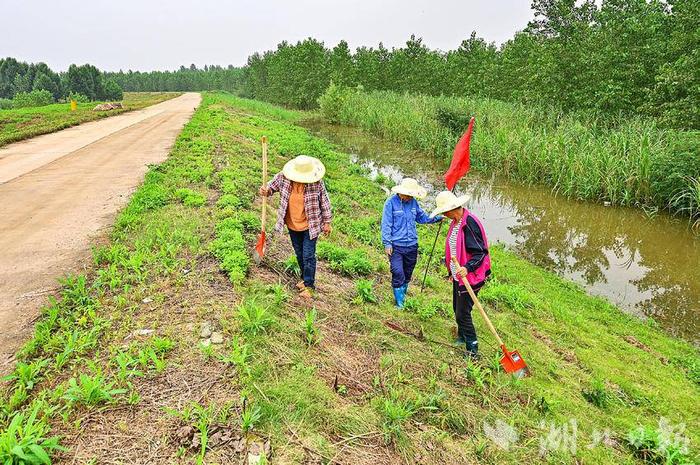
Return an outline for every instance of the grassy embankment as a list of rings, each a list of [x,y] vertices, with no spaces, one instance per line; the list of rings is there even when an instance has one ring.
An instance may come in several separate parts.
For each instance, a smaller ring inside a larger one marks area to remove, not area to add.
[[[143,108],[178,96],[180,93],[171,92],[157,93],[146,93],[126,92],[122,101],[125,108],[107,111],[95,111],[91,110],[100,102],[79,103],[75,112],[70,111],[70,103],[60,103],[39,107],[4,110],[0,110],[0,147],[7,144],[44,134],[54,132],[83,123]]]
[[[496,347],[477,316],[485,363],[469,364],[448,342],[452,321],[449,290],[436,264],[425,295],[412,295],[407,311],[397,311],[391,304],[387,265],[381,254],[377,227],[384,193],[350,158],[293,124],[300,114],[226,95],[208,94],[178,139],[168,160],[149,171],[145,182],[118,217],[109,244],[95,250],[95,268],[86,276],[67,280],[61,298],[47,306],[32,338],[21,351],[14,378],[4,386],[0,462],[20,464],[19,454],[39,453],[29,444],[41,444],[61,461],[180,463],[240,463],[241,438],[258,435],[271,441],[273,463],[541,463],[633,463],[643,456],[661,461],[659,423],[686,424],[692,455],[699,441],[697,398],[700,380],[698,352],[685,342],[671,338],[658,329],[626,315],[613,306],[499,248],[493,248],[495,279],[481,294],[505,340],[522,351],[534,375],[520,382],[498,371]],[[293,293],[294,268],[287,237],[273,238],[262,266],[252,265],[248,254],[259,225],[253,193],[259,184],[261,135],[270,137],[272,172],[297,153],[319,156],[329,168],[326,181],[335,209],[335,232],[320,242],[319,292],[314,308],[309,308]],[[224,336],[224,344],[202,344],[201,325],[207,322]],[[514,427],[518,438],[501,433],[501,448],[485,424],[503,433]],[[66,451],[52,450],[51,435],[59,435]],[[23,426],[23,447],[10,449]],[[433,230],[422,228],[423,246]],[[37,416],[32,428],[26,427],[33,411]],[[636,434],[634,445],[628,444],[629,433]]]
[[[665,209],[688,216],[700,227],[700,132],[661,129],[653,119],[635,118],[615,121],[574,114],[562,115],[542,108],[481,98],[432,97],[403,95],[390,92],[375,92],[367,93],[331,86],[321,100],[322,113],[331,121],[358,127],[371,133],[447,159],[451,156],[455,141],[465,129],[471,116],[477,117],[473,143],[474,163],[477,169],[506,176],[514,180],[551,186],[554,192],[576,198],[656,209]]]

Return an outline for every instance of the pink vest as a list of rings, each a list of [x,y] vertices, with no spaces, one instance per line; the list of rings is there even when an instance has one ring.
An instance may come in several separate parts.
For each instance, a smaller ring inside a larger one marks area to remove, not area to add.
[[[456,241],[457,259],[461,266],[465,266],[471,258],[471,254],[465,249],[464,228],[467,218],[471,217],[479,226],[485,247],[488,248],[488,243],[483,226],[479,219],[465,208],[463,217],[459,223],[452,221],[448,231],[446,243],[446,250],[445,255],[447,268],[450,269],[451,258],[451,253],[449,245],[449,238],[455,226],[459,228]],[[490,255],[487,253],[480,265],[476,270],[467,274],[467,280],[471,286],[482,283],[486,278],[487,271],[491,269]]]

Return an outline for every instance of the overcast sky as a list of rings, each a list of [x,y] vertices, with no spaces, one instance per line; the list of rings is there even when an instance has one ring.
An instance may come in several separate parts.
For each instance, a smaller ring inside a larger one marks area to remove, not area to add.
[[[428,47],[445,50],[454,48],[474,30],[487,40],[500,44],[525,27],[532,16],[528,0],[286,0],[203,0],[197,1],[175,0],[161,1],[135,0],[0,0],[0,11],[3,17],[0,32],[0,57],[11,56],[30,62],[44,61],[55,70],[64,70],[72,63],[91,63],[104,70],[128,70],[174,69],[182,65],[196,64],[243,65],[251,53],[275,48],[282,39],[292,42],[311,36],[333,46],[343,38],[354,48],[361,45],[376,45],[381,41],[389,48],[402,45],[412,33],[423,38]]]

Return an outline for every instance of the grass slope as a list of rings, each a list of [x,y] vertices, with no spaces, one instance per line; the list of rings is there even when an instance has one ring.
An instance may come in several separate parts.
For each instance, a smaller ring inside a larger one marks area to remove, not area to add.
[[[544,463],[634,463],[646,459],[655,463],[682,463],[698,449],[699,358],[696,349],[648,324],[626,316],[610,304],[496,246],[493,251],[495,279],[481,295],[508,344],[520,349],[534,375],[520,382],[498,371],[497,350],[477,315],[485,363],[469,364],[449,343],[452,323],[450,291],[438,264],[431,270],[428,293],[412,295],[406,312],[392,308],[387,264],[379,244],[378,221],[385,194],[348,156],[293,124],[300,114],[222,94],[205,94],[202,104],[179,137],[167,162],[148,171],[145,182],[117,219],[110,243],[96,249],[94,267],[87,275],[66,280],[61,296],[46,307],[33,339],[19,352],[17,367],[3,387],[0,441],[0,463],[23,463],[22,455],[39,457],[46,452],[60,462],[240,463],[246,456],[270,449],[271,463]],[[312,309],[294,295],[295,270],[287,237],[272,237],[264,263],[252,266],[249,251],[259,227],[255,190],[259,184],[261,135],[269,136],[272,172],[299,152],[320,157],[328,167],[326,182],[335,208],[334,235],[319,242],[319,293]],[[223,336],[223,344],[213,344],[210,329]],[[422,247],[433,230],[422,228]]]
[[[171,92],[159,93],[143,93],[125,92],[123,101],[124,109],[98,112],[92,110],[98,102],[79,103],[76,112],[70,112],[70,103],[60,103],[39,107],[4,110],[0,110],[0,147],[7,144],[44,134],[54,132],[86,122],[120,114],[129,111],[140,109],[178,96],[180,93]]]

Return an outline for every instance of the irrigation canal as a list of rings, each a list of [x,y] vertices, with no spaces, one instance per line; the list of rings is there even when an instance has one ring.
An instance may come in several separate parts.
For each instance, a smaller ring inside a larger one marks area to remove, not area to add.
[[[556,196],[546,187],[526,186],[495,176],[484,176],[470,172],[459,184],[457,190],[470,195],[469,207],[483,220],[491,242],[500,242],[532,262],[580,284],[591,294],[603,296],[626,311],[641,317],[651,316],[670,333],[700,344],[700,238],[690,230],[686,219],[660,214],[649,215],[638,209],[614,207]],[[427,211],[436,193],[444,188],[442,177],[448,162],[423,153],[408,151],[397,145],[369,135],[357,129],[307,120],[303,125],[316,135],[325,138],[353,156],[357,162],[369,169],[373,177],[382,175],[397,183],[405,176],[415,177],[430,190],[425,207]]]

